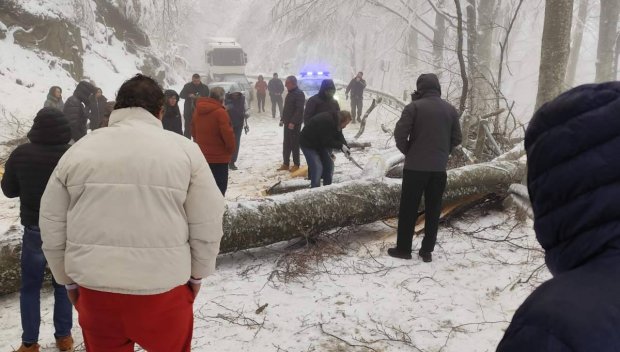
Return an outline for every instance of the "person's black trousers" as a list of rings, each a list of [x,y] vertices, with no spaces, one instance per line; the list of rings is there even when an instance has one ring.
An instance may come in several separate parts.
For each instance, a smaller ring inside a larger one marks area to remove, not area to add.
[[[228,163],[208,163],[209,166],[212,172],[214,178],[218,187],[223,195],[225,195],[227,188],[228,181],[229,165]]]
[[[290,165],[290,157],[292,152],[293,162],[295,166],[300,166],[300,128],[296,127],[292,130],[288,128],[287,123],[284,126],[283,151],[283,165]]]
[[[434,249],[436,243],[439,220],[441,211],[442,197],[446,186],[447,176],[445,171],[439,172],[417,171],[404,169],[403,173],[403,177],[400,208],[399,212],[397,246],[398,250],[409,253],[412,249],[412,243],[418,212],[420,202],[423,194],[425,199],[425,233],[420,252],[431,253]]]
[[[282,95],[270,95],[272,108],[272,117],[275,118],[276,116],[276,105],[277,105],[279,113],[280,119],[282,119],[283,99]]]
[[[351,97],[351,115],[355,122],[355,119],[360,120],[363,112],[363,98],[353,97]]]

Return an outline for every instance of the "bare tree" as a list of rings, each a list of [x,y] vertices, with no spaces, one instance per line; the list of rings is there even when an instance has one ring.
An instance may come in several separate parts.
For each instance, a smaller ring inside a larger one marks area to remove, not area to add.
[[[461,4],[459,0],[454,0],[456,8],[458,25],[457,26],[457,53],[460,66],[461,75],[462,79],[462,92],[460,100],[459,109],[459,116],[463,114],[466,106],[468,87],[468,81],[467,74],[463,52],[463,19],[461,7]]]
[[[440,69],[443,64],[443,51],[445,40],[446,32],[445,15],[439,13],[439,11],[436,11],[435,24],[433,40],[433,56],[434,68],[438,75],[441,73]],[[437,6],[441,9],[444,5],[444,0],[439,0]]]
[[[564,88],[564,82],[570,49],[570,37],[572,21],[573,7],[573,0],[546,0],[544,25],[541,49],[541,60],[539,74],[539,82],[536,108],[558,96]]]
[[[587,20],[589,0],[580,0],[580,4],[577,19],[574,30],[566,78],[565,84],[570,87],[574,85],[577,65],[579,60],[583,37],[585,24]]]
[[[600,12],[599,32],[596,67],[596,82],[602,82],[616,79],[613,74],[614,70],[614,66],[613,62],[615,51],[614,49],[618,33],[618,22],[620,11],[620,1],[609,0],[605,1],[601,1]]]

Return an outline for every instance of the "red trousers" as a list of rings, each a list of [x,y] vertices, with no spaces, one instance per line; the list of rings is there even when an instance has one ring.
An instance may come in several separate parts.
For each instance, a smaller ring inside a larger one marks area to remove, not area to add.
[[[183,285],[165,293],[154,295],[133,295],[110,293],[79,288],[79,296],[76,306],[87,352],[134,352],[134,347],[136,343],[149,352],[183,352],[191,350],[191,342],[193,330],[193,304],[194,298],[192,290],[187,286]]]

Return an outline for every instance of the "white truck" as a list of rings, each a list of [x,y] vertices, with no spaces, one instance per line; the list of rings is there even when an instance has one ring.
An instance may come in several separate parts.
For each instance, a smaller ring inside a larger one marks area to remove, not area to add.
[[[205,54],[207,81],[207,85],[211,82],[236,82],[242,87],[246,96],[252,101],[253,99],[253,88],[245,75],[245,69],[247,61],[247,55],[243,50],[240,44],[233,38],[216,37],[207,39]]]

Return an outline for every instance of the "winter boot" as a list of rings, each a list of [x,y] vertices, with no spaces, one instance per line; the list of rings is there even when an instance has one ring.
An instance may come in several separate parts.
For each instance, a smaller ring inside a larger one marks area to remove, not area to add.
[[[74,341],[71,335],[63,337],[56,338],[56,347],[61,351],[71,352],[74,351]]]
[[[295,172],[299,170],[300,166],[296,165],[295,165],[291,167],[289,171],[292,173],[293,172]]]
[[[238,170],[238,167],[234,164],[236,163],[233,162],[229,163],[229,169],[232,170]]]
[[[412,259],[411,253],[407,251],[403,251],[395,247],[396,248],[389,248],[387,251],[388,255],[390,255],[392,257],[402,259],[408,259],[406,260]]]
[[[424,252],[420,250],[418,254],[422,259],[424,263],[425,262],[428,263],[428,262],[432,262],[432,253],[430,252]]]
[[[279,171],[288,171],[289,169],[289,165],[283,164],[276,170]]]
[[[16,352],[39,352],[40,350],[40,345],[36,343],[32,344],[28,347],[26,347],[26,345],[22,343],[22,344],[19,349],[13,351]]]

